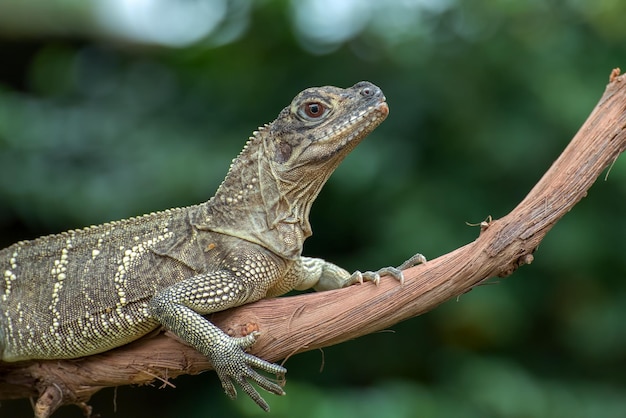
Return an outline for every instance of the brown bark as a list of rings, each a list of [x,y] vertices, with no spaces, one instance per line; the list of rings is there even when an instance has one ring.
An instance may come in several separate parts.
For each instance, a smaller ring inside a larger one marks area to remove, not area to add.
[[[335,344],[389,327],[401,321],[424,313],[444,302],[468,291],[489,277],[510,275],[518,266],[532,262],[534,250],[553,225],[586,195],[587,191],[604,169],[611,164],[626,147],[626,78],[614,70],[604,94],[585,123],[561,155],[527,196],[516,208],[503,218],[483,223],[480,236],[473,242],[431,261],[405,271],[405,285],[386,277],[378,287],[370,283],[339,290],[266,300],[212,315],[211,320],[232,335],[241,335],[257,329],[263,334],[250,352],[270,361],[277,361],[297,353]],[[35,361],[16,363],[0,363],[0,399],[40,396],[36,406],[38,416],[46,417],[61,404],[77,403],[90,410],[85,403],[93,393],[104,387],[132,384],[145,384],[157,378],[164,381],[182,374],[195,374],[211,368],[207,360],[196,351],[163,333],[159,333],[105,353],[75,360]]]

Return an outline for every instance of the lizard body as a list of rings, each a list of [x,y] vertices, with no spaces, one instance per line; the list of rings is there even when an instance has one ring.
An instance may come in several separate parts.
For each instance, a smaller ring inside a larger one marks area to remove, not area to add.
[[[311,233],[308,217],[311,205],[325,182],[344,157],[388,115],[388,108],[382,91],[371,83],[361,82],[346,90],[329,86],[304,90],[281,112],[275,121],[256,130],[238,157],[234,160],[224,181],[210,200],[198,205],[173,209],[17,243],[0,251],[0,360],[5,361],[74,358],[100,353],[130,342],[162,326],[210,358],[228,396],[236,397],[235,382],[265,410],[270,408],[249,381],[275,394],[285,394],[281,387],[259,374],[254,368],[277,374],[286,373],[284,368],[245,353],[245,349],[255,343],[256,333],[240,338],[229,337],[202,315],[285,293],[290,290],[339,288],[365,279],[377,281],[380,274],[389,273],[401,279],[401,272],[393,267],[374,272],[350,274],[342,268],[323,260],[301,256],[303,242]]]

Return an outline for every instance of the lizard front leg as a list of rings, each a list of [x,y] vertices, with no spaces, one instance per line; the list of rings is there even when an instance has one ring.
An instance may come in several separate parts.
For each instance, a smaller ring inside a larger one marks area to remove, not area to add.
[[[255,371],[253,367],[278,375],[286,374],[286,369],[281,366],[271,363],[243,351],[254,344],[258,333],[253,333],[244,337],[236,338],[229,336],[201,315],[218,311],[246,303],[247,296],[245,288],[232,271],[225,270],[196,276],[182,281],[162,290],[153,297],[149,303],[150,312],[162,325],[209,358],[218,376],[227,395],[236,399],[237,393],[234,382],[238,383],[249,396],[265,411],[269,411],[269,406],[249,381],[253,381],[265,390],[278,395],[286,394],[281,387]]]
[[[365,280],[374,282],[377,286],[380,281],[380,277],[384,275],[389,275],[400,281],[401,285],[405,282],[402,270],[426,262],[426,258],[421,254],[416,254],[396,268],[397,267],[385,267],[375,271],[368,271],[362,272],[358,270],[351,274],[343,268],[319,258],[301,257],[299,262],[293,269],[292,274],[296,274],[299,278],[294,289],[301,290],[312,288],[317,291],[331,290],[346,287],[357,283],[361,283]]]

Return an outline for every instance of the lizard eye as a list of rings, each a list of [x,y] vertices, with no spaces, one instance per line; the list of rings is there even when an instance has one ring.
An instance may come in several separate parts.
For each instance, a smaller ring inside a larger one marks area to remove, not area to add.
[[[326,107],[322,103],[318,102],[310,102],[303,105],[303,110],[306,115],[307,116],[312,119],[316,119],[322,116],[326,112]]]

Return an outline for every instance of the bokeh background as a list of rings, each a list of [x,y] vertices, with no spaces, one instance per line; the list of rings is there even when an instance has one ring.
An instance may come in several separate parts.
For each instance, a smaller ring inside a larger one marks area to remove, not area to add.
[[[323,257],[352,270],[398,264],[418,250],[432,259],[475,239],[479,228],[466,225],[508,213],[527,193],[583,123],[604,90],[611,68],[626,65],[626,2],[570,0],[526,1],[502,0],[294,0],[290,1],[164,0],[5,0],[0,3],[0,244],[181,205],[194,204],[209,199],[252,130],[271,120],[305,87],[331,84],[346,87],[365,79],[382,87],[391,108],[390,117],[347,158],[330,180],[311,211],[314,236],[306,242],[305,254]],[[101,390],[91,402],[103,417],[205,417],[209,416],[336,417],[626,417],[626,261],[626,164],[622,157],[543,241],[532,263],[505,280],[494,280],[422,316],[357,340],[288,359],[287,397],[266,396],[273,411],[267,416],[242,394],[236,403],[226,399],[213,372],[173,380],[177,388],[133,387]],[[1,417],[31,416],[28,400],[1,402]],[[64,407],[56,417],[81,417],[77,407]]]

